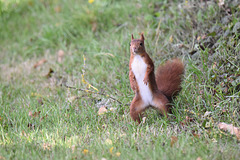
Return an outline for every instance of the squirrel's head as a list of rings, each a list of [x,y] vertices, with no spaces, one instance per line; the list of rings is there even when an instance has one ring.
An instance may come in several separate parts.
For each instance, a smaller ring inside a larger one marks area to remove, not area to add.
[[[131,37],[130,48],[130,52],[133,54],[140,54],[145,53],[144,38],[144,36],[142,32],[141,35],[140,39],[134,39],[133,35],[133,33]]]

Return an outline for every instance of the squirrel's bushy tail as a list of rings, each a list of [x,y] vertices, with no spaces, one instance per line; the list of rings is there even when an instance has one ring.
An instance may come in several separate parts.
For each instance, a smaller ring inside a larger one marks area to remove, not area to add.
[[[173,59],[168,61],[164,64],[159,66],[156,73],[156,80],[158,88],[169,100],[173,100],[172,99],[181,89],[182,75],[183,77],[184,71],[184,65],[182,61],[178,59]]]

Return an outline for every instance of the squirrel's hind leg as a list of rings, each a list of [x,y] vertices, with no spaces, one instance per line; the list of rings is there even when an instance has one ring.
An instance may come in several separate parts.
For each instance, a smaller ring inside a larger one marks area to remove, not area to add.
[[[131,103],[130,108],[130,114],[131,118],[135,121],[138,121],[139,124],[141,122],[140,118],[142,117],[141,113],[144,112],[144,111],[147,107],[144,103],[140,97],[136,96],[135,96]]]
[[[165,116],[168,117],[167,112],[168,114],[169,108],[168,104],[169,102],[166,96],[161,93],[157,93],[159,94],[155,94],[154,98],[153,96],[153,101],[151,105]]]

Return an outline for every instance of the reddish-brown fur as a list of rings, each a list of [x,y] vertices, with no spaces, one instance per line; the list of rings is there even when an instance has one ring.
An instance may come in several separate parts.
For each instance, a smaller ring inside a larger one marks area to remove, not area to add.
[[[181,82],[182,76],[184,72],[184,66],[181,60],[177,59],[167,61],[164,65],[160,65],[157,70],[156,75],[156,79],[158,88],[164,95],[168,97],[169,100],[173,99],[171,98],[173,97],[178,94],[178,93],[181,89]]]
[[[140,122],[141,113],[150,106],[156,109],[162,113],[166,116],[169,109],[169,100],[180,91],[181,79],[184,72],[184,66],[181,60],[175,59],[171,61],[167,61],[165,64],[158,67],[156,75],[156,79],[154,72],[154,64],[153,62],[145,50],[144,41],[144,37],[142,33],[140,39],[134,39],[132,34],[130,48],[131,55],[129,65],[129,77],[131,88],[135,92],[135,96],[130,106],[130,114],[133,120]],[[146,102],[143,101],[143,98],[140,93],[139,85],[133,72],[132,67],[133,60],[136,55],[140,56],[147,66],[143,82],[146,86],[148,84],[151,92],[153,96],[152,101],[150,105],[146,105]]]

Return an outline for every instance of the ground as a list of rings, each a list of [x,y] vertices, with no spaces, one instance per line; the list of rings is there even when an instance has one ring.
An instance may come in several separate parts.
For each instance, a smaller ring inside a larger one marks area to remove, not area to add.
[[[239,159],[239,135],[231,132],[220,130],[218,124],[222,122],[238,127],[240,123],[239,109],[240,99],[240,33],[240,4],[237,0],[229,1],[220,0],[212,1],[171,1],[147,0],[139,1],[93,0],[89,1],[59,0],[48,1],[44,0],[23,0],[19,1],[9,0],[0,0],[0,130],[0,159],[169,159]],[[136,38],[144,32],[146,49],[156,66],[163,63],[167,60],[176,57],[181,58],[185,65],[185,73],[181,93],[174,99],[172,113],[167,119],[159,114],[154,110],[147,110],[145,122],[139,125],[132,121],[129,114],[129,105],[134,95],[128,79],[129,45],[132,32]]]

